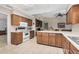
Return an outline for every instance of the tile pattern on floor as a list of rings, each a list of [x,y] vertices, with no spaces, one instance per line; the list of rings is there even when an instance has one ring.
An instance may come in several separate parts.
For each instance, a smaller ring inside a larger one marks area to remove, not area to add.
[[[0,48],[6,46],[7,42],[7,35],[0,35]]]
[[[0,53],[3,54],[63,54],[63,50],[60,48],[53,47],[39,44],[37,44],[36,39],[36,38],[29,40],[24,42],[24,43],[21,44],[16,46],[16,45],[7,46],[2,48],[0,48]]]

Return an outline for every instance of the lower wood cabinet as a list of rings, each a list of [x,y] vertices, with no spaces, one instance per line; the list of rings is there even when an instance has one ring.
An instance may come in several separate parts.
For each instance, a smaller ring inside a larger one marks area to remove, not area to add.
[[[48,33],[42,33],[42,44],[44,44],[48,45]]]
[[[59,33],[55,35],[56,39],[55,37],[55,45],[58,47],[63,47],[61,46],[62,40],[61,42],[62,38],[62,34],[59,34]]]
[[[30,39],[34,38],[34,30],[33,30],[31,31],[30,32]]]
[[[11,32],[11,44],[17,45],[22,43],[23,41],[23,33],[21,32]]]
[[[37,43],[39,43],[52,46],[62,47],[62,44],[61,46],[62,42],[62,34],[52,33],[39,32],[37,32]]]
[[[70,43],[70,48],[69,53],[72,54],[79,54],[79,50]]]
[[[70,42],[64,37],[63,36],[62,43],[62,47],[63,49],[65,54],[69,54],[69,48]]]
[[[57,34],[53,33],[49,33],[48,36],[49,34],[48,41],[49,41],[48,44],[52,46],[55,46],[55,35]]]
[[[65,54],[79,54],[79,50],[75,47],[74,48],[73,44],[70,43],[68,39],[65,38],[62,34],[58,33],[49,33],[41,32],[37,32],[37,43],[48,45],[52,46],[61,47],[63,50]]]
[[[42,43],[42,33],[41,32],[37,32],[37,43]]]

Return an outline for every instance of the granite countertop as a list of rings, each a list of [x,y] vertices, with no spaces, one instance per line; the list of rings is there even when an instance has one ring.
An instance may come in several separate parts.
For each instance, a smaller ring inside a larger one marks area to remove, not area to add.
[[[79,37],[79,33],[77,32],[73,32],[61,31],[50,31],[44,30],[46,31],[38,31],[36,32],[41,32],[54,33],[60,33],[64,35],[69,41],[72,45],[73,44],[79,51],[79,45],[70,38],[69,39],[69,35],[71,37]]]

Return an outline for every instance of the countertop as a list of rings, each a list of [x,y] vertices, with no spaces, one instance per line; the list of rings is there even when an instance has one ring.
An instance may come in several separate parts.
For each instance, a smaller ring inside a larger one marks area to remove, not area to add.
[[[79,51],[79,45],[75,42],[71,40],[68,36],[75,37],[79,37],[79,33],[78,32],[74,32],[62,31],[50,31],[44,30],[46,31],[38,31],[36,32],[41,32],[54,33],[60,33],[64,35],[69,41],[72,45],[73,44]]]

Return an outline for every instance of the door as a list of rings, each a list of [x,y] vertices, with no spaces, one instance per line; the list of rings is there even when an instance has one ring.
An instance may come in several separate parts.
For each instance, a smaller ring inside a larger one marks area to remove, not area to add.
[[[44,23],[44,29],[48,30],[48,23]]]

